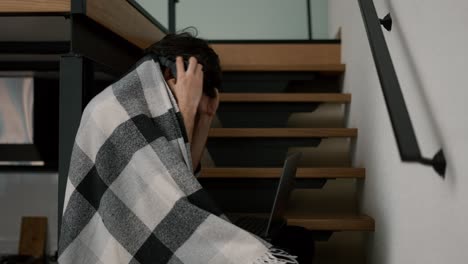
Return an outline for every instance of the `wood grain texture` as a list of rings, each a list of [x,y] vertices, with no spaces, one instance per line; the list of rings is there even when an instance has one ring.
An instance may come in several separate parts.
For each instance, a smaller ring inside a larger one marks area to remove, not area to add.
[[[288,225],[300,226],[310,230],[323,231],[366,231],[371,232],[375,231],[375,223],[374,219],[366,215],[350,215],[326,214],[322,215],[318,214],[302,212],[297,213],[295,212],[286,212],[285,216]],[[262,213],[236,213],[236,215],[242,216],[269,217],[269,215]]]
[[[33,256],[38,258],[43,257],[45,252],[47,233],[47,217],[23,217],[21,224],[21,231],[19,249],[19,255],[28,255]]]
[[[375,231],[375,224],[374,219],[366,215],[317,215],[306,213],[286,213],[286,217],[288,225],[292,225],[301,226],[311,230],[334,231]]]
[[[213,178],[234,179],[239,178],[243,179],[247,178],[258,179],[266,179],[279,178],[282,172],[282,168],[225,168],[202,168],[201,174],[198,178]],[[296,174],[297,178],[305,179],[326,178],[365,178],[365,168],[298,168]]]
[[[344,64],[290,64],[286,63],[278,65],[272,64],[261,64],[257,63],[245,64],[232,64],[222,63],[222,70],[227,72],[238,71],[256,71],[254,72],[270,71],[274,72],[279,71],[285,72],[292,71],[304,71],[323,72],[327,72],[340,74],[344,72],[346,68]]]
[[[220,101],[223,102],[316,102],[339,103],[349,103],[351,100],[351,94],[333,93],[220,93]]]
[[[130,4],[125,0],[87,0],[87,14],[90,18],[142,49],[146,48],[163,38],[165,34]]]
[[[209,132],[209,137],[212,138],[270,138],[274,137],[287,138],[293,138],[336,137],[357,137],[357,129],[353,128],[212,128]]]
[[[0,0],[0,13],[69,13],[71,8],[71,0]]]
[[[268,43],[236,44],[223,43],[225,44],[211,44],[212,48],[216,51],[220,58],[223,70],[227,71],[240,70],[246,71],[251,70],[259,71],[264,70],[274,71],[303,70],[307,71],[311,70],[340,71],[344,70],[344,65],[341,64],[341,44],[316,44],[312,43],[308,44],[290,43],[291,44]]]

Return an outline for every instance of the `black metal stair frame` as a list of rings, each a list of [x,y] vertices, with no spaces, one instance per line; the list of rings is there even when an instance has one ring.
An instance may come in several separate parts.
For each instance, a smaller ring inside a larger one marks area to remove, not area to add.
[[[95,78],[94,77],[94,68],[96,64],[102,67],[108,72],[117,77],[122,75],[141,57],[142,53],[140,49],[114,33],[106,29],[81,13],[84,9],[72,10],[71,21],[71,29],[70,52],[62,57],[60,61],[60,82],[59,153],[59,224],[61,221],[61,213],[63,209],[63,202],[67,176],[74,140],[80,121],[82,111],[91,98],[100,91],[94,89]]]

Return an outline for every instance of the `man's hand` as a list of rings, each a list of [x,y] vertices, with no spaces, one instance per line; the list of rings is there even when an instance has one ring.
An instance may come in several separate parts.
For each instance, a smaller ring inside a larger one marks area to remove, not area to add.
[[[194,57],[190,57],[188,66],[187,71],[185,71],[182,57],[178,56],[176,59],[177,74],[176,79],[172,79],[168,80],[168,84],[175,95],[179,105],[179,108],[196,112],[198,106],[202,95],[203,87],[203,66],[196,61],[198,60]]]
[[[184,65],[182,57],[176,57],[177,76],[176,79],[169,79],[167,82],[175,96],[184,120],[184,122],[188,136],[189,141],[191,142],[194,127],[195,117],[202,96],[203,88],[203,66],[197,62],[196,58],[192,56],[189,60],[189,63],[187,71],[184,70]]]

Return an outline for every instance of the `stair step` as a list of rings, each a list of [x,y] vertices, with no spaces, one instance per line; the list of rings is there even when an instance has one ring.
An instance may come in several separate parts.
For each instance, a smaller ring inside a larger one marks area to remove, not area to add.
[[[300,226],[315,231],[329,231],[333,232],[338,231],[368,231],[372,232],[375,231],[375,223],[374,219],[366,215],[323,215],[311,213],[295,212],[286,212],[285,216],[288,225]],[[246,216],[267,217],[270,215],[263,213],[245,213],[239,214],[238,212],[236,215]]]
[[[334,137],[357,137],[357,128],[211,128],[209,132],[209,137],[212,138],[274,138],[278,137],[291,138],[311,138]]]
[[[375,231],[375,224],[374,219],[366,215],[315,215],[311,213],[286,213],[286,216],[288,225],[292,225],[301,226],[311,230],[324,231]]]
[[[220,93],[220,101],[223,102],[306,102],[304,103],[313,102],[341,103],[349,103],[351,100],[351,94],[331,93]]]
[[[200,178],[247,179],[245,178],[258,179],[270,179],[279,178],[282,172],[283,168],[203,168],[201,172]],[[333,179],[338,178],[365,178],[365,168],[298,168],[297,170],[296,177],[302,179],[318,179],[329,178]]]
[[[337,43],[320,44],[314,43],[222,43],[220,44],[212,44],[211,46],[216,52],[220,58],[222,69],[225,71],[318,71],[343,72],[345,67],[341,62],[341,44]]]
[[[345,70],[345,64],[298,64],[292,65],[288,64],[280,65],[258,64],[254,64],[226,64],[222,65],[222,71],[254,71],[258,72],[262,71],[267,72],[272,71],[276,72],[277,71],[285,72],[287,71],[291,72],[302,71],[327,72],[334,73],[343,73]]]

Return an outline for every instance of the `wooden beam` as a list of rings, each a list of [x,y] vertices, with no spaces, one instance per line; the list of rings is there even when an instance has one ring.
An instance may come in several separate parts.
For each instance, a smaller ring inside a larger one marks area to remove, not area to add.
[[[71,8],[70,0],[0,0],[0,13],[69,13]]]
[[[86,12],[87,16],[128,41],[143,49],[160,40],[165,36],[164,32],[150,21],[129,3],[125,0],[86,0]]]

